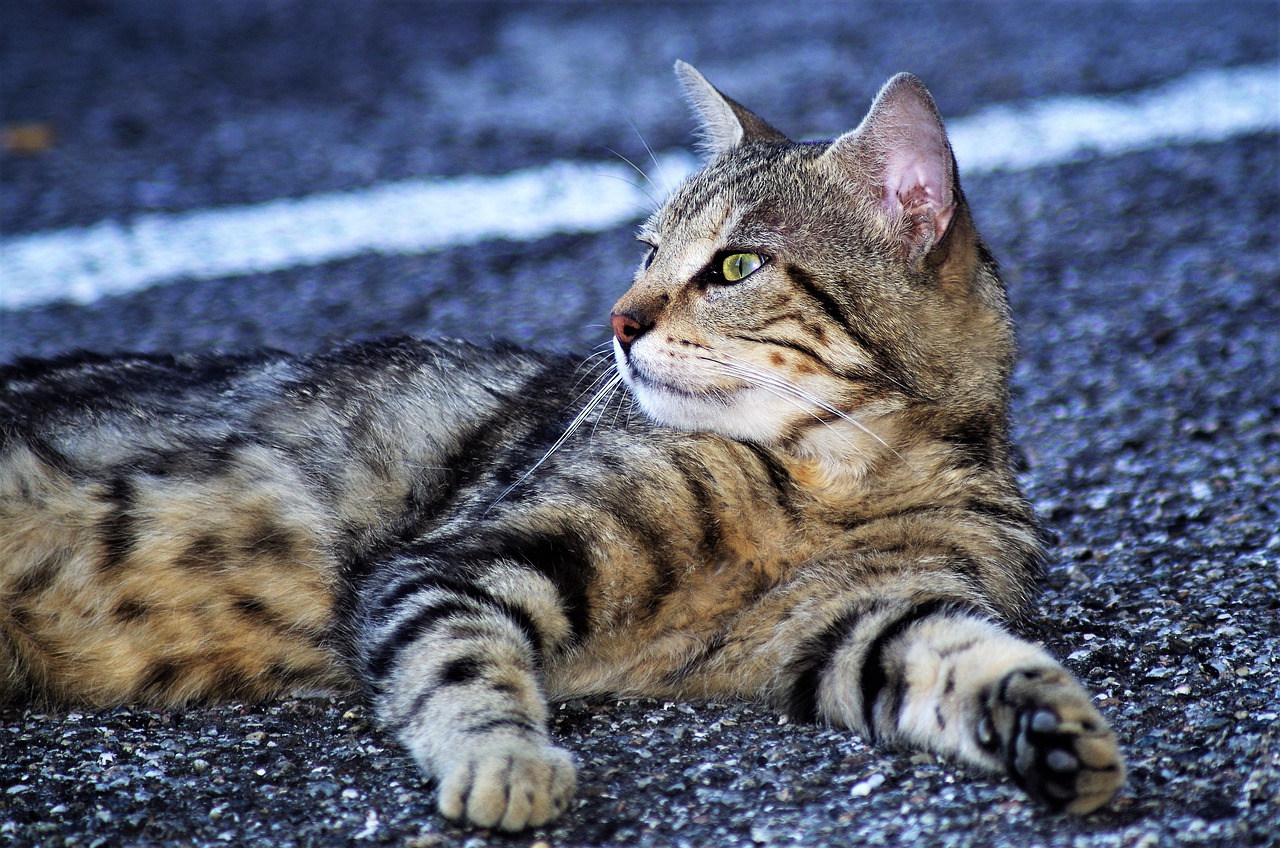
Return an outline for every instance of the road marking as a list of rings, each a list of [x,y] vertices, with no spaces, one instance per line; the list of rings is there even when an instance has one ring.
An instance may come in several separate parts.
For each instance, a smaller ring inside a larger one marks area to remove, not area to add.
[[[640,176],[626,165],[560,163],[499,176],[412,180],[356,191],[277,200],[255,205],[137,216],[125,222],[109,220],[91,226],[0,239],[0,309],[21,309],[57,301],[86,302],[180,279],[214,279],[316,264],[366,253],[404,254],[434,251],[492,239],[532,240],[560,232],[598,232],[641,218],[652,206]],[[1017,170],[1061,163],[1092,155],[1112,155],[1171,143],[1212,142],[1247,133],[1280,131],[1280,64],[1202,71],[1153,89],[1125,96],[1051,98],[1019,105],[998,105],[949,123],[949,133],[963,173]],[[661,155],[651,178],[665,186],[676,183],[697,164],[685,153]]]
[[[1091,155],[1111,155],[1174,143],[1217,142],[1248,133],[1280,131],[1280,64],[1202,71],[1136,95],[1113,97],[1060,97],[1018,105],[998,105],[949,125],[948,130],[962,173],[1021,169],[1062,163]]]

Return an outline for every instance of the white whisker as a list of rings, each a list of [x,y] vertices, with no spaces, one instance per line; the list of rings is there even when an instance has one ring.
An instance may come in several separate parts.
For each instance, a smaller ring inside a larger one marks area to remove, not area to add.
[[[625,183],[645,195],[651,204],[648,208],[634,200],[630,201],[630,205],[645,215],[649,215],[656,208],[660,205],[659,201],[647,190],[640,184],[634,182],[622,175],[616,174],[599,174],[603,177],[620,181]]]
[[[612,355],[611,351],[599,350],[588,356],[578,368],[576,373],[580,375],[575,382],[574,387],[580,386],[585,379],[592,378],[588,389],[576,398],[575,402],[584,395],[592,393],[607,377],[607,373],[613,366]]]
[[[752,386],[769,392],[815,418],[830,428],[830,423],[811,408],[807,408],[802,404],[809,404],[851,425],[876,441],[906,464],[905,458],[882,438],[856,419],[833,405],[778,375],[762,370],[753,364],[728,354],[722,354],[724,359],[705,356],[701,358],[719,368],[728,375],[742,380]]]
[[[663,184],[660,188],[650,177],[649,183],[664,194],[669,194],[672,188],[671,184],[664,171],[660,161],[653,150],[636,125],[631,119],[626,120],[644,147],[655,167],[657,173]]]
[[[613,429],[629,429],[633,421],[634,403],[634,398],[627,392],[620,392],[614,391],[617,398],[612,425]],[[625,412],[626,420],[624,424],[620,424],[620,420]]]
[[[710,358],[703,359],[714,364],[722,373],[743,381],[753,388],[761,390],[782,401],[801,412],[813,418],[836,433],[853,448],[856,444],[834,430],[830,422],[811,407],[816,406],[830,413],[847,420],[846,416],[824,405],[821,401],[783,380],[730,363],[721,362]],[[859,426],[857,422],[849,422]]]
[[[623,154],[612,148],[606,146],[604,149],[621,160],[639,174],[641,178],[647,182],[655,189],[661,189],[644,170]]]
[[[485,514],[499,503],[511,492],[527,480],[582,427],[602,405],[606,403],[622,380],[622,376],[615,371],[583,406],[566,428],[564,432],[538,460],[516,480],[502,491],[494,501],[485,509]]]
[[[639,174],[643,181],[640,183],[634,182],[624,176],[616,174],[600,174],[603,176],[619,180],[628,184],[645,195],[655,208],[660,204],[644,186],[645,181],[656,190],[662,191],[643,170],[629,159],[611,148],[605,147],[606,150],[616,156]]]

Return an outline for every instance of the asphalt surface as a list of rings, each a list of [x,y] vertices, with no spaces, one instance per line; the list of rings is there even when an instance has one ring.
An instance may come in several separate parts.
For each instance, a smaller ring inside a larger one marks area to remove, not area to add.
[[[605,701],[568,703],[556,712],[555,733],[580,756],[580,800],[558,825],[513,837],[463,831],[436,817],[430,789],[356,699],[313,699],[179,711],[0,709],[0,843],[18,845],[622,845],[994,845],[1115,846],[1280,844],[1280,137],[1266,132],[1215,143],[1168,146],[1030,170],[963,177],[979,225],[1006,269],[1024,353],[1015,377],[1017,436],[1029,459],[1024,483],[1057,539],[1041,612],[1030,629],[1095,691],[1128,751],[1131,779],[1113,807],[1083,819],[1045,814],[1007,783],[910,753],[871,750],[851,733],[789,723],[760,706]],[[690,128],[669,69],[680,56],[793,136],[831,134],[853,126],[878,84],[898,69],[921,75],[950,119],[999,103],[1070,94],[1122,94],[1159,85],[1196,69],[1274,62],[1280,52],[1280,12],[1275,3],[909,3],[404,3],[13,0],[0,27],[0,123],[39,122],[55,132],[47,151],[0,154],[0,237],[154,213],[226,206],[432,175],[498,174],[555,160],[644,159],[642,137],[657,151],[688,145]],[[75,348],[160,350],[271,345],[307,351],[334,339],[397,332],[491,338],[587,351],[604,339],[608,306],[624,288],[639,252],[628,229],[481,244],[423,255],[371,255],[266,274],[168,285],[82,304],[54,303],[0,313],[0,360]]]

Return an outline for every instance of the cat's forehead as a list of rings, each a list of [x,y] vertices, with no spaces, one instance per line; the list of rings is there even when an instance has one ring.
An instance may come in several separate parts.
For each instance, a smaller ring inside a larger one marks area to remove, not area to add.
[[[822,150],[814,145],[752,145],[747,148],[718,157],[678,187],[663,206],[641,228],[640,237],[655,242],[675,238],[709,240],[724,244],[734,240],[758,241],[780,233],[793,214],[808,205],[807,200],[822,189],[823,180],[812,164]]]

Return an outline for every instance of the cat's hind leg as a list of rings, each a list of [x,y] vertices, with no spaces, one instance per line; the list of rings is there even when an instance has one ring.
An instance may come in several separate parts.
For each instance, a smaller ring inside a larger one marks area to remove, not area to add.
[[[551,741],[548,731],[549,712],[541,686],[541,663],[546,654],[563,646],[572,633],[555,585],[525,564],[501,561],[446,569],[432,556],[402,553],[384,569],[382,585],[370,589],[357,623],[363,675],[372,690],[380,719],[395,732],[423,769],[439,783],[438,810],[446,817],[510,831],[541,825],[563,814],[572,799],[577,775],[571,755]]]

